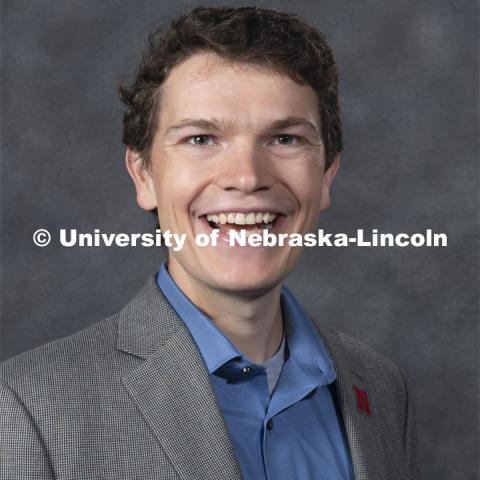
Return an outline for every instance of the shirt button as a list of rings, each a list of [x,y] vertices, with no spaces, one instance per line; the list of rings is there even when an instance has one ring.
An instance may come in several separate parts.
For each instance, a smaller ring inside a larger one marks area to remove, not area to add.
[[[250,367],[245,367],[242,369],[243,373],[247,374],[251,372],[252,370],[252,368]]]
[[[268,429],[269,431],[273,429],[273,420],[271,419],[269,419],[266,424],[267,431]]]

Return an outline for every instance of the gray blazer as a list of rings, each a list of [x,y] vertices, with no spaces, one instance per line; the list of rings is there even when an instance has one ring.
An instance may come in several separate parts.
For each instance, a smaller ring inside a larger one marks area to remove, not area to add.
[[[0,478],[4,480],[55,479],[64,480],[125,479],[240,480],[242,476],[223,416],[218,406],[205,364],[189,332],[156,285],[152,275],[141,291],[117,314],[71,336],[48,344],[0,364]],[[416,465],[414,415],[410,392],[404,377],[393,363],[347,335],[317,325],[334,360],[338,378],[335,384],[353,462],[356,479],[387,480],[419,478]],[[363,403],[358,404],[358,389],[368,394],[368,415],[364,394]]]

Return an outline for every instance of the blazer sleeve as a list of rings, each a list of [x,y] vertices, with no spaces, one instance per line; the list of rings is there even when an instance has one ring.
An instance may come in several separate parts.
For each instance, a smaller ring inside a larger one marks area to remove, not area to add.
[[[54,480],[54,476],[47,453],[42,440],[31,416],[27,409],[19,397],[7,383],[0,379],[0,479],[17,480]]]
[[[416,416],[415,401],[414,403],[413,393],[408,380],[402,373],[404,383],[406,392],[407,404],[406,420],[404,440],[404,447],[406,460],[407,464],[408,478],[412,480],[420,480],[423,478],[420,472],[417,456],[417,437]]]

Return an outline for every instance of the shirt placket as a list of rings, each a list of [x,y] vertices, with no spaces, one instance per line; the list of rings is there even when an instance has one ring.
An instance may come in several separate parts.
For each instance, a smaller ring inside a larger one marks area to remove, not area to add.
[[[288,432],[277,431],[275,428],[275,417],[279,416],[283,412],[306,396],[313,390],[318,387],[318,382],[305,373],[291,355],[284,365],[276,387],[271,397],[268,402],[265,417],[263,421],[262,442],[262,457],[264,466],[265,476],[266,480],[275,480],[280,478],[277,473],[282,471],[281,463],[282,459],[271,459],[270,447],[277,439],[279,435],[288,435]]]

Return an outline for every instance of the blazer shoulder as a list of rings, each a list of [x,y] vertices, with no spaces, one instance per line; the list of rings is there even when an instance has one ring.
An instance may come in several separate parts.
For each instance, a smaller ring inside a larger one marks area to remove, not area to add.
[[[34,389],[36,385],[55,382],[65,377],[72,377],[81,378],[81,375],[88,375],[88,370],[94,370],[99,363],[103,365],[107,364],[107,358],[117,353],[115,348],[118,328],[118,314],[115,314],[69,336],[55,340],[6,360],[0,364],[0,379],[15,389]]]

